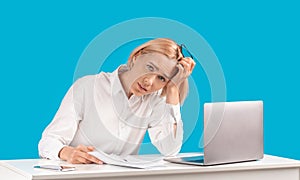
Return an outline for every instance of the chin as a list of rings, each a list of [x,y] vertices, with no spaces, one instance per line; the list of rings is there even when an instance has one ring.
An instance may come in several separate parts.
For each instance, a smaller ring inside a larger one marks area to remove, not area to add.
[[[141,96],[149,94],[150,93],[145,93],[137,92],[132,93],[136,96],[140,97]]]
[[[139,96],[139,97],[147,94],[139,93],[134,93],[135,96]]]

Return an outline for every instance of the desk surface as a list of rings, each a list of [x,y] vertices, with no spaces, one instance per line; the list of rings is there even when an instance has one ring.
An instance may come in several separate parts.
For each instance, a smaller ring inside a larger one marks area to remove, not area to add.
[[[197,173],[222,172],[254,170],[274,169],[291,168],[300,168],[300,161],[296,160],[273,156],[269,155],[265,155],[263,159],[258,161],[247,162],[230,164],[213,166],[197,166],[176,164],[165,162],[163,162],[164,167],[160,167],[148,169],[138,169],[114,166],[110,165],[98,165],[94,164],[80,165],[75,165],[76,169],[75,171],[65,172],[54,171],[42,169],[34,169],[33,166],[37,164],[48,164],[50,163],[55,164],[68,165],[68,163],[61,161],[54,161],[42,159],[30,159],[10,160],[6,160],[0,161],[0,173],[1,175],[8,170],[13,172],[25,178],[32,179],[54,179],[58,177],[58,175],[61,179],[68,178],[74,178],[113,177],[117,177],[146,175],[158,175],[190,173]]]

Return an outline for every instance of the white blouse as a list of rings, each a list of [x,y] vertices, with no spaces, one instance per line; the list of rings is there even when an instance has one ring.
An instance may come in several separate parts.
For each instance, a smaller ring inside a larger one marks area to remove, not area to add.
[[[47,127],[44,131],[38,146],[39,150],[39,155],[44,158],[55,159],[59,159],[58,155],[60,150],[67,145],[75,147],[81,144],[86,145],[94,146],[96,150],[99,150],[108,154],[124,155],[137,154],[147,129],[152,143],[163,155],[174,155],[178,153],[182,145],[183,133],[183,126],[180,111],[180,105],[175,105],[167,104],[165,98],[160,97],[160,91],[139,97],[133,95],[128,99],[119,79],[119,74],[123,72],[124,66],[121,66],[112,73],[106,73],[102,72],[96,75],[92,75],[81,78],[74,83],[68,91],[61,103],[60,107],[51,123]],[[176,134],[174,131],[174,123],[177,123]]]

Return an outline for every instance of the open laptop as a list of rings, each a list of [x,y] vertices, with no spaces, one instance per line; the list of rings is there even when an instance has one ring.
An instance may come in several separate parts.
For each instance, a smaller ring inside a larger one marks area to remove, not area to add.
[[[237,102],[227,102],[205,103],[204,106],[204,142],[203,140],[204,152],[201,156],[173,157],[165,158],[164,160],[175,163],[198,165],[213,165],[229,163],[242,162],[262,159],[264,154],[263,139],[263,101],[241,101]]]

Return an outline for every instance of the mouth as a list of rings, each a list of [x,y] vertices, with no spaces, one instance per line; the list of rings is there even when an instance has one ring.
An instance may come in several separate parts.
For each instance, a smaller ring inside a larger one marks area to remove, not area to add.
[[[147,92],[147,89],[143,87],[140,83],[137,83],[140,90],[145,91],[143,92]]]

